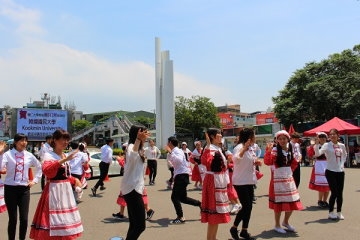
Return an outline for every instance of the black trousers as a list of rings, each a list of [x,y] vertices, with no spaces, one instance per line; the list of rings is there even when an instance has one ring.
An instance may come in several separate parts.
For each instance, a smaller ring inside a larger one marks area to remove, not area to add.
[[[126,238],[126,240],[137,240],[146,227],[145,220],[145,212],[144,203],[142,197],[143,196],[134,190],[129,193],[124,195],[123,196],[127,204],[128,213],[129,219],[129,226]]]
[[[154,182],[157,174],[157,160],[153,159],[148,159],[147,162],[147,167],[148,167],[150,171],[149,176],[149,180],[150,182]]]
[[[19,210],[20,223],[19,228],[19,240],[25,240],[26,236],[27,229],[28,223],[28,217],[30,198],[30,187],[26,186],[18,186],[4,185],[4,197],[7,209],[9,219],[8,224],[8,240],[15,240],[17,221],[18,208]]]
[[[301,173],[300,170],[300,163],[298,163],[298,165],[294,171],[293,172],[293,176],[296,187],[298,189],[300,182]]]
[[[182,218],[183,216],[183,212],[182,208],[181,203],[187,204],[195,206],[200,206],[201,202],[197,200],[187,197],[187,186],[190,182],[189,181],[189,175],[187,174],[179,174],[175,176],[171,199],[175,208],[176,213],[178,218]]]
[[[43,190],[45,186],[46,182],[46,178],[44,174],[42,174],[41,181],[41,189]]]
[[[171,183],[173,183],[174,179],[174,169],[175,168],[171,167],[169,169],[171,175],[169,180],[167,180]]]
[[[331,192],[329,200],[329,212],[332,212],[334,209],[335,202],[336,200],[337,208],[337,212],[341,212],[342,208],[343,200],[343,193],[345,177],[345,173],[343,172],[334,172],[326,169],[325,174],[326,178],[328,182],[330,189]]]
[[[95,185],[94,188],[96,189],[100,186],[104,186],[104,181],[108,173],[109,167],[111,165],[102,161],[99,164],[100,175],[99,179]]]
[[[241,210],[238,212],[234,221],[234,225],[237,227],[240,223],[242,220],[242,228],[248,228],[249,223],[251,215],[253,205],[254,191],[254,185],[234,185],[234,187],[236,191],[242,206]]]

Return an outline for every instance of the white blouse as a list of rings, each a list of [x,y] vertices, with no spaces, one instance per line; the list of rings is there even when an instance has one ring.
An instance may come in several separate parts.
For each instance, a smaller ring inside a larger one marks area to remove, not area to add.
[[[0,155],[0,163],[1,169],[6,168],[6,175],[4,183],[6,185],[19,186],[27,186],[29,183],[29,170],[32,166],[36,168],[36,172],[32,181],[36,183],[41,179],[42,173],[41,165],[38,159],[31,153],[26,150],[19,152],[14,148],[9,150],[2,155]]]

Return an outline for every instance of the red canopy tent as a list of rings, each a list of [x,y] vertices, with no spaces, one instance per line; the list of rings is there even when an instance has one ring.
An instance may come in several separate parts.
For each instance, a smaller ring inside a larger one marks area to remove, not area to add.
[[[334,117],[334,118],[323,124],[317,127],[304,132],[303,135],[306,136],[312,136],[316,135],[317,132],[324,132],[328,134],[330,129],[334,128],[338,130],[340,135],[355,135],[360,134],[360,127],[356,126],[345,121],[337,117]]]

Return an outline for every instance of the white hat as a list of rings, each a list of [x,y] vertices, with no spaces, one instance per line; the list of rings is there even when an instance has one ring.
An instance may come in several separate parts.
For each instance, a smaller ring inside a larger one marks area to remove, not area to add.
[[[181,145],[187,145],[187,143],[186,142],[182,142]]]
[[[281,130],[279,131],[275,134],[276,140],[279,136],[283,135],[287,137],[289,140],[290,138],[290,137],[289,133],[285,130]]]
[[[324,132],[316,132],[317,137],[318,136],[321,135],[325,135],[327,139],[328,137],[328,135]]]

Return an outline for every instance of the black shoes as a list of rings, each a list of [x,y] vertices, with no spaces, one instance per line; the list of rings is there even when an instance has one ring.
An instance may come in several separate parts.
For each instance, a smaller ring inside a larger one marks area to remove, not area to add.
[[[150,220],[154,214],[155,213],[154,210],[150,209],[146,212],[146,220]]]
[[[251,237],[251,236],[246,230],[242,230],[240,233],[240,235],[238,235],[238,231],[237,228],[233,227],[231,227],[230,230],[231,236],[233,239],[234,240],[241,240],[240,237],[241,237],[246,240],[255,240],[255,238]]]
[[[251,237],[251,236],[246,230],[242,230],[240,233],[240,237],[244,238],[246,240],[255,240],[255,238]]]
[[[178,218],[175,219],[171,221],[170,220],[170,224],[181,224],[185,223],[185,220]]]
[[[114,218],[123,219],[126,217],[122,214],[121,215],[119,211],[118,213],[113,213],[112,215]]]
[[[95,198],[96,195],[96,191],[98,191],[94,188],[91,188],[92,194]]]
[[[106,188],[107,187],[101,186],[100,185],[100,190],[105,190]]]
[[[318,207],[322,208],[326,208],[325,209],[329,207],[329,204],[325,201],[318,201]]]
[[[231,236],[233,240],[240,240],[238,233],[238,232],[237,228],[233,227],[231,227],[230,230]]]

